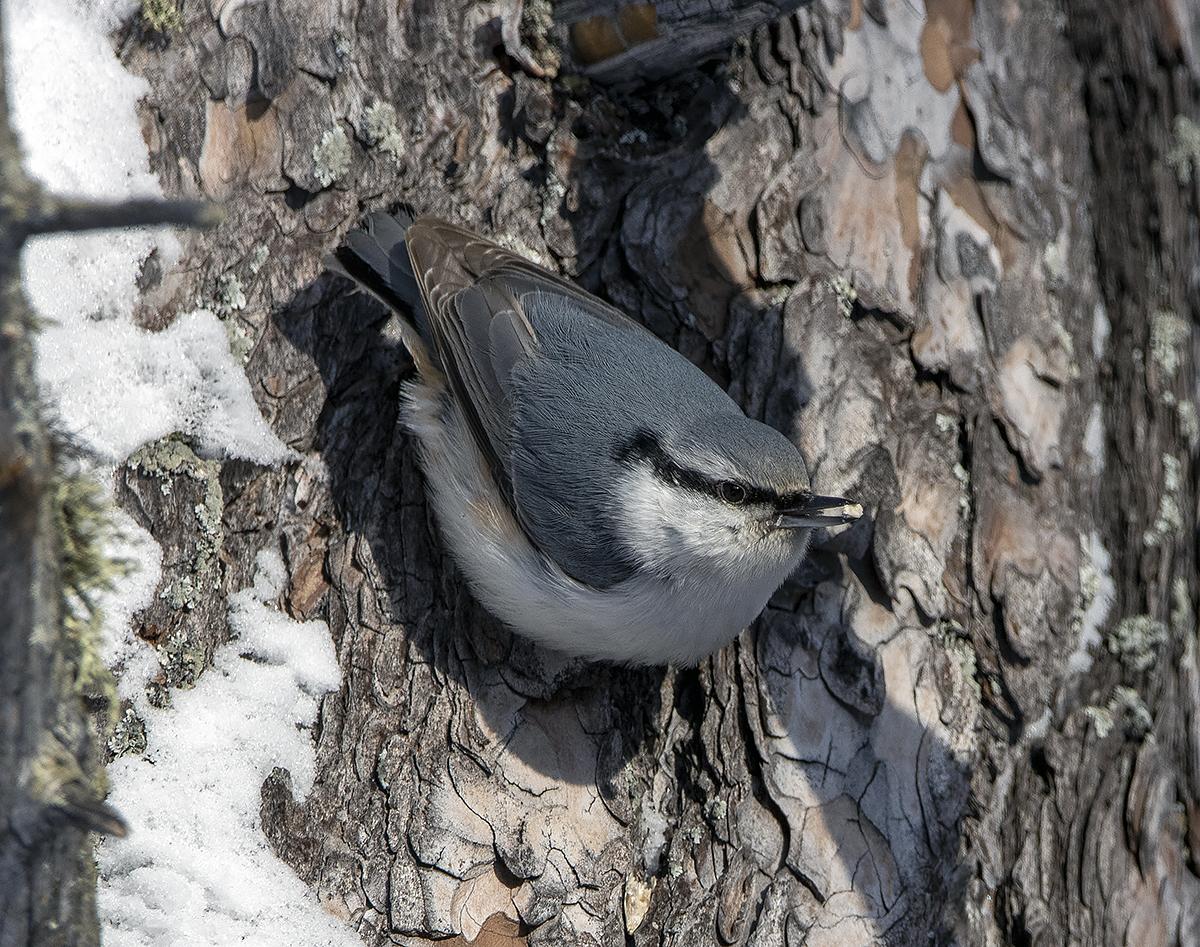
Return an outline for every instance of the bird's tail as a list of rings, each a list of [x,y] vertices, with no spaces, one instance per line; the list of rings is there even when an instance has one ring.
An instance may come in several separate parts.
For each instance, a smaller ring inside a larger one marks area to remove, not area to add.
[[[350,231],[340,246],[323,260],[326,268],[352,280],[361,288],[375,296],[399,317],[401,339],[414,357],[418,370],[425,374],[427,366],[433,364],[429,357],[430,340],[428,320],[420,289],[410,261],[406,239],[407,231],[414,219],[414,211],[405,205],[393,213],[378,211],[368,216],[361,228]]]

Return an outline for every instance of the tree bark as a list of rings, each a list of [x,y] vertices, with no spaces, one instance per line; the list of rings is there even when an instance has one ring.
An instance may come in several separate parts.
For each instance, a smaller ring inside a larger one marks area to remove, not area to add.
[[[65,817],[72,797],[84,796],[96,766],[74,677],[76,647],[63,628],[59,587],[59,551],[53,516],[54,473],[50,438],[42,420],[33,372],[33,318],[22,296],[19,265],[25,218],[39,204],[40,193],[21,171],[19,146],[8,122],[3,72],[0,67],[0,170],[5,198],[0,213],[0,443],[0,817],[0,945],[97,944],[94,868],[83,829]]]
[[[183,28],[163,38],[129,28],[120,55],[154,90],[142,106],[153,165],[170,193],[223,200],[228,222],[191,242],[185,266],[146,288],[141,320],[158,328],[198,297],[221,309],[250,347],[245,367],[261,411],[303,459],[278,471],[239,461],[219,464],[220,537],[200,537],[193,456],[166,471],[131,462],[118,473],[123,502],[175,555],[163,583],[186,577],[209,542],[219,578],[189,611],[158,604],[137,619],[164,655],[160,688],[191,680],[224,637],[224,597],[249,584],[256,550],[280,548],[291,577],[281,608],[330,623],[343,671],[342,690],[326,696],[315,736],[319,775],[308,799],[294,799],[284,770],[263,784],[263,827],[279,854],[370,944],[448,938],[537,944],[1200,943],[1200,692],[1196,648],[1196,417],[1198,36],[1181,4],[1022,4],[817,2],[648,81],[628,49],[583,67],[566,6],[309,2],[185,6]],[[632,669],[563,661],[508,632],[474,603],[437,537],[397,398],[411,362],[383,330],[382,310],[321,270],[320,259],[365,212],[400,200],[495,236],[623,307],[721,381],[750,414],[785,431],[806,453],[818,491],[862,500],[870,515],[821,544],[750,629],[697,669]],[[162,504],[159,476],[172,476],[174,503]]]
[[[85,558],[95,553],[93,530],[80,519],[98,515],[87,480],[71,470],[63,449],[44,420],[35,378],[33,339],[37,323],[21,292],[20,252],[31,234],[166,222],[193,225],[213,206],[152,201],[110,204],[55,198],[25,176],[18,140],[9,122],[7,85],[0,39],[0,291],[0,946],[98,945],[95,866],[90,833],[125,834],[123,819],[103,802],[106,782],[85,706],[96,683],[91,669],[101,667],[88,634],[88,618],[67,606],[68,585],[81,597],[104,579]]]

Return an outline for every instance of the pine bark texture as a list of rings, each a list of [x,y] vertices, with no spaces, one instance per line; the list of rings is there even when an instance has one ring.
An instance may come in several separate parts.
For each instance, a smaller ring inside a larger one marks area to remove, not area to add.
[[[319,775],[308,799],[295,799],[282,769],[262,786],[262,823],[277,852],[369,943],[778,945],[1200,943],[1200,671],[1197,666],[1197,354],[1200,30],[1183,4],[864,2],[693,9],[412,0],[185,4],[183,26],[162,37],[130,25],[119,54],[153,89],[141,108],[153,163],[171,196],[220,199],[230,218],[212,234],[189,237],[185,265],[166,273],[147,263],[140,319],[158,329],[199,299],[223,312],[261,410],[298,459],[279,469],[199,457],[178,442],[148,448],[118,471],[118,498],[165,546],[163,598],[134,620],[163,656],[158,689],[188,685],[226,637],[225,597],[250,584],[257,550],[279,548],[291,576],[281,609],[330,624],[344,676],[314,729]],[[818,492],[858,498],[870,515],[822,543],[749,631],[697,669],[632,669],[563,661],[509,633],[474,603],[439,541],[397,405],[409,364],[376,305],[321,269],[321,258],[365,212],[401,200],[496,237],[625,308],[721,381],[748,413],[785,431],[806,453]],[[198,512],[219,503],[219,526]]]
[[[37,386],[34,341],[39,325],[22,292],[21,249],[31,235],[169,223],[184,226],[209,226],[219,214],[209,202],[132,201],[113,203],[55,196],[24,173],[20,144],[10,122],[0,22],[0,947],[91,947],[99,944],[93,833],[125,835],[124,819],[103,801],[108,788],[102,757],[89,716],[106,715],[114,681],[96,654],[101,617],[92,608],[94,593],[107,588],[117,569],[103,550],[109,511],[95,482],[79,471],[78,455],[47,422]]]
[[[78,687],[79,641],[64,628],[60,582],[61,541],[56,528],[53,503],[58,476],[53,457],[53,443],[40,407],[34,371],[33,335],[36,323],[21,291],[20,256],[30,220],[52,202],[22,171],[19,144],[9,124],[3,58],[0,54],[0,421],[0,946],[7,947],[91,946],[100,943],[95,904],[95,867],[87,830],[89,812],[99,816],[96,796],[103,792],[103,774]]]
[[[33,370],[33,317],[21,294],[19,256],[24,234],[14,220],[37,201],[37,191],[22,175],[16,140],[7,125],[0,86],[0,151],[6,207],[0,213],[0,428],[0,946],[98,944],[95,908],[95,873],[86,831],[66,818],[66,810],[96,774],[97,758],[75,682],[77,648],[63,630],[58,586],[59,561],[51,504],[55,480],[49,435],[41,416]]]

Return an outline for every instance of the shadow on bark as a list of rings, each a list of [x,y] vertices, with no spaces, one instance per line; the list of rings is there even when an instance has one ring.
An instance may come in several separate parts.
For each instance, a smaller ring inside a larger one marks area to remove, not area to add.
[[[666,925],[696,909],[697,893],[671,881],[669,867],[694,856],[704,838],[732,861],[712,877],[708,900],[723,940],[738,943],[776,907],[800,901],[884,930],[962,914],[954,871],[932,867],[954,861],[970,775],[917,715],[911,692],[904,701],[888,701],[882,659],[838,615],[829,598],[859,597],[888,612],[892,602],[877,574],[870,520],[819,546],[784,587],[752,631],[697,670],[633,669],[561,659],[508,631],[472,599],[452,559],[444,553],[427,505],[412,443],[399,421],[399,392],[413,365],[404,350],[384,332],[387,314],[375,299],[351,294],[348,283],[326,275],[272,316],[276,331],[316,363],[324,390],[311,441],[323,460],[341,526],[367,544],[349,554],[371,578],[356,594],[386,596],[354,631],[331,604],[330,624],[341,651],[370,653],[371,664],[348,672],[346,704],[361,695],[403,717],[398,701],[413,699],[414,665],[423,665],[430,685],[416,690],[430,700],[447,685],[469,698],[444,725],[481,727],[526,766],[559,783],[596,788],[609,811],[636,839],[649,837],[635,794],[621,777],[632,763],[651,776],[662,765],[671,776],[675,824],[667,826],[659,849],[628,852],[622,872],[658,880],[645,921]],[[562,209],[573,227],[581,283],[633,313],[717,378],[751,415],[802,441],[800,414],[816,395],[795,336],[814,318],[844,329],[828,295],[810,301],[805,313],[763,302],[746,274],[727,264],[736,248],[722,242],[722,221],[707,198],[720,177],[703,149],[722,123],[744,118],[744,109],[721,82],[704,77],[691,108],[720,122],[693,121],[691,134],[642,160],[619,159],[584,141]],[[852,494],[874,510],[894,507],[899,493],[888,454],[878,444],[848,457],[818,459],[848,473]],[[503,825],[495,827],[497,863],[513,883],[546,873],[535,855],[505,847]],[[320,880],[329,855],[304,855],[276,829],[275,845],[310,883]],[[851,341],[860,358],[884,359],[896,340],[878,332]],[[388,930],[415,930],[397,909],[396,869],[389,866]],[[510,739],[516,712],[542,722],[539,740]],[[361,731],[341,736],[342,745],[389,738],[363,717]],[[264,787],[264,808],[293,806],[278,780]],[[564,712],[577,718],[592,747],[579,754],[577,730],[551,723]],[[512,135],[536,134],[516,101]],[[918,904],[910,887],[919,879],[933,880]],[[424,861],[410,835],[416,865]]]
[[[475,602],[452,558],[445,552],[425,500],[422,476],[416,467],[414,439],[404,431],[399,414],[400,390],[413,367],[405,349],[382,332],[388,315],[376,300],[350,292],[344,280],[323,277],[300,307],[284,310],[274,317],[281,333],[315,360],[326,387],[324,405],[316,422],[315,438],[328,471],[331,495],[346,528],[365,539],[389,600],[386,620],[405,636],[407,660],[427,663],[436,679],[458,683],[473,697],[488,726],[500,733],[505,729],[501,716],[512,708],[494,706],[483,691],[500,682],[520,697],[539,701],[610,702],[623,718],[621,751],[601,768],[619,769],[637,749],[636,735],[658,712],[658,695],[665,670],[661,668],[625,668],[570,659],[537,646],[516,635]],[[555,773],[575,783],[593,782],[594,772]],[[537,768],[540,758],[535,754],[524,761]]]

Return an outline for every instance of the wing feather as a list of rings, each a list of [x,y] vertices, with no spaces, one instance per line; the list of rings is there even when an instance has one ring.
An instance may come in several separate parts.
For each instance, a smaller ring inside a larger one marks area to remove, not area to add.
[[[420,217],[409,227],[406,238],[410,260],[428,312],[430,333],[441,364],[466,415],[475,439],[510,507],[516,512],[512,486],[512,415],[508,379],[515,365],[538,350],[537,336],[518,298],[498,270],[506,260],[520,258],[482,238],[435,218]]]
[[[523,362],[542,353],[538,333],[524,306],[536,298],[540,314],[573,311],[627,332],[652,334],[627,316],[563,278],[490,241],[454,225],[432,217],[396,218],[381,212],[368,217],[366,230],[352,231],[330,265],[360,282],[394,308],[408,306],[417,318],[417,329],[462,409],[474,439],[506,503],[536,545],[514,491],[514,421],[511,397],[513,372]]]

